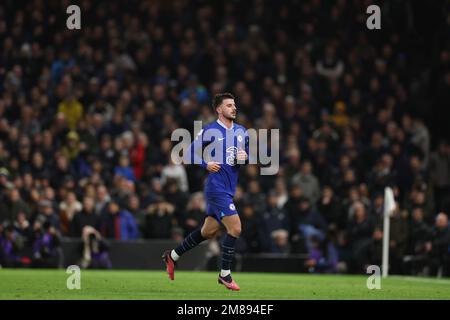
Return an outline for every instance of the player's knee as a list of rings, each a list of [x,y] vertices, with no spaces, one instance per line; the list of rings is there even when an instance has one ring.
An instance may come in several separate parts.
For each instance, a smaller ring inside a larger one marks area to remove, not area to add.
[[[203,237],[207,239],[211,239],[214,238],[215,234],[216,234],[216,230],[212,230],[202,229],[201,232]]]

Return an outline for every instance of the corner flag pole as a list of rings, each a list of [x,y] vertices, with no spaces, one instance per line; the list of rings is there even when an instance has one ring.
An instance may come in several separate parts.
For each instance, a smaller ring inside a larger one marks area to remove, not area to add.
[[[390,216],[395,208],[395,201],[393,191],[389,186],[385,188],[384,196],[383,229],[383,237],[382,260],[382,277],[385,278],[388,276],[389,259],[389,255],[390,221]]]

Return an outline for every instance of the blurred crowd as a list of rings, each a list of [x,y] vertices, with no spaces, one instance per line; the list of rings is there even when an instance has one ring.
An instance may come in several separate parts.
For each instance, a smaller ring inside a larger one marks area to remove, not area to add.
[[[83,238],[85,266],[110,267],[105,239],[170,238],[178,240],[201,225],[205,214],[205,202],[201,191],[207,172],[200,167],[176,165],[170,161],[172,130],[182,127],[193,131],[193,120],[202,120],[204,124],[215,120],[210,98],[218,92],[232,92],[236,97],[239,123],[249,128],[281,129],[281,169],[276,176],[260,176],[256,165],[242,167],[235,202],[244,226],[237,250],[241,253],[306,253],[306,265],[311,272],[362,272],[368,264],[381,264],[383,194],[385,186],[393,187],[397,205],[391,221],[391,270],[396,273],[449,274],[450,146],[446,140],[432,141],[429,127],[423,119],[417,101],[425,101],[429,92],[423,74],[422,53],[410,46],[411,26],[398,16],[409,15],[393,0],[383,18],[383,31],[368,32],[365,25],[367,1],[223,1],[81,1],[82,30],[68,30],[65,25],[67,1],[56,2],[33,0],[20,7],[7,0],[0,3],[0,235],[0,264],[6,266],[61,266],[61,237]],[[438,37],[433,63],[434,97],[447,98],[450,91],[450,42]],[[441,33],[450,36],[450,18]]]

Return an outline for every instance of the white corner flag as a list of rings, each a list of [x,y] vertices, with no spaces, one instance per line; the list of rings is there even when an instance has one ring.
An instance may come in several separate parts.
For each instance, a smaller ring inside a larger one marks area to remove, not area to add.
[[[395,208],[395,201],[393,191],[390,187],[386,187],[384,193],[384,200],[383,235],[382,261],[382,277],[384,278],[388,276],[389,256],[390,221],[390,217]]]

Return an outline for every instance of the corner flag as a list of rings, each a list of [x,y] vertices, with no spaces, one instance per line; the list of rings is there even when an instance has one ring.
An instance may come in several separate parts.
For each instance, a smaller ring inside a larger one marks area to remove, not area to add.
[[[395,201],[393,191],[390,187],[385,187],[384,197],[383,230],[383,237],[382,260],[382,274],[383,278],[387,277],[388,273],[389,259],[389,245],[390,239],[389,241],[390,235],[390,217],[392,213],[395,208]]]

